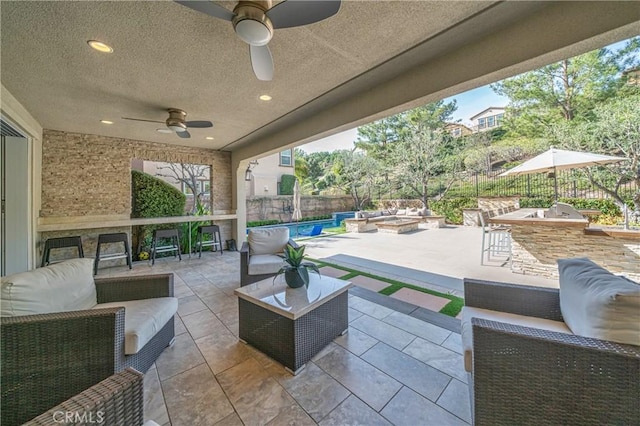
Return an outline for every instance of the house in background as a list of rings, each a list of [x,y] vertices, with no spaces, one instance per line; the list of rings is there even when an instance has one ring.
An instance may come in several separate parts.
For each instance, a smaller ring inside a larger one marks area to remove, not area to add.
[[[473,123],[473,132],[482,132],[492,130],[497,128],[501,126],[505,111],[505,107],[490,107],[470,118]]]
[[[259,196],[271,196],[280,195],[280,183],[282,175],[294,175],[295,158],[294,158],[293,149],[288,149],[275,154],[258,159],[258,164],[250,166],[251,174],[250,180],[245,180],[246,197]]]
[[[468,135],[473,133],[472,129],[465,125],[460,123],[447,123],[445,127],[445,131],[449,133],[454,137],[460,137]]]
[[[640,67],[636,68],[635,68],[624,71],[623,74],[627,79],[627,84],[634,86],[640,86]]]

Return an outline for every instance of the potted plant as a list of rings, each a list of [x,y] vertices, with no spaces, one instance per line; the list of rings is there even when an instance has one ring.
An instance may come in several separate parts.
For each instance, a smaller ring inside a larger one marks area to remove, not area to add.
[[[305,246],[300,246],[296,248],[290,245],[286,245],[284,251],[284,255],[281,255],[284,259],[286,263],[277,273],[273,280],[278,276],[284,273],[285,281],[290,288],[298,288],[304,285],[308,287],[309,281],[309,276],[308,269],[311,269],[320,275],[317,265],[311,262],[307,262],[303,261],[305,256],[304,254]]]

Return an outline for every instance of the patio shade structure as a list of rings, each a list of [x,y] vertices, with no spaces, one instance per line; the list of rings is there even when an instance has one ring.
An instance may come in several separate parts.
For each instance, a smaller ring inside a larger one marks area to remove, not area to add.
[[[538,173],[553,173],[554,183],[555,202],[557,203],[558,199],[557,174],[557,170],[565,170],[613,163],[626,160],[624,157],[619,157],[603,155],[595,153],[563,150],[552,147],[549,150],[523,163],[522,164],[499,175],[500,177],[507,176],[514,176]]]

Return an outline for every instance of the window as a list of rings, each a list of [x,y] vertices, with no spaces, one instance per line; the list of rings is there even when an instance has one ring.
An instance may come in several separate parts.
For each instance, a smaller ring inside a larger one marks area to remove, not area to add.
[[[197,183],[197,190],[201,195],[201,193],[208,194],[210,190],[210,183],[209,181],[199,180]],[[182,192],[186,195],[193,195],[193,194],[190,188],[183,182],[182,183]]]
[[[502,122],[504,115],[503,113],[496,115],[496,125],[499,126],[503,123]]]
[[[478,126],[481,130],[482,129],[486,127],[486,119],[484,118],[479,118],[478,121]]]
[[[459,128],[456,128],[452,129],[451,133],[453,137],[459,137],[461,134],[461,129]]]
[[[495,125],[495,116],[491,116],[487,118],[487,127],[494,127]]]
[[[280,152],[280,165],[283,166],[292,166],[292,151],[293,150],[290,149]]]
[[[208,194],[210,193],[210,181],[200,181],[200,187],[201,193]]]

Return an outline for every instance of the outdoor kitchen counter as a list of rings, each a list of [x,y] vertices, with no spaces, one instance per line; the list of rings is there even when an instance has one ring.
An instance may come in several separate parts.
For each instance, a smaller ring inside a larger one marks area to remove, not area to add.
[[[520,274],[543,276],[558,279],[557,259],[566,258],[587,257],[612,272],[626,274],[630,279],[640,280],[640,230],[626,230],[619,228],[600,228],[590,227],[587,219],[556,219],[532,217],[537,215],[538,209],[522,209],[489,219],[489,223],[509,225],[511,230],[512,271]]]

